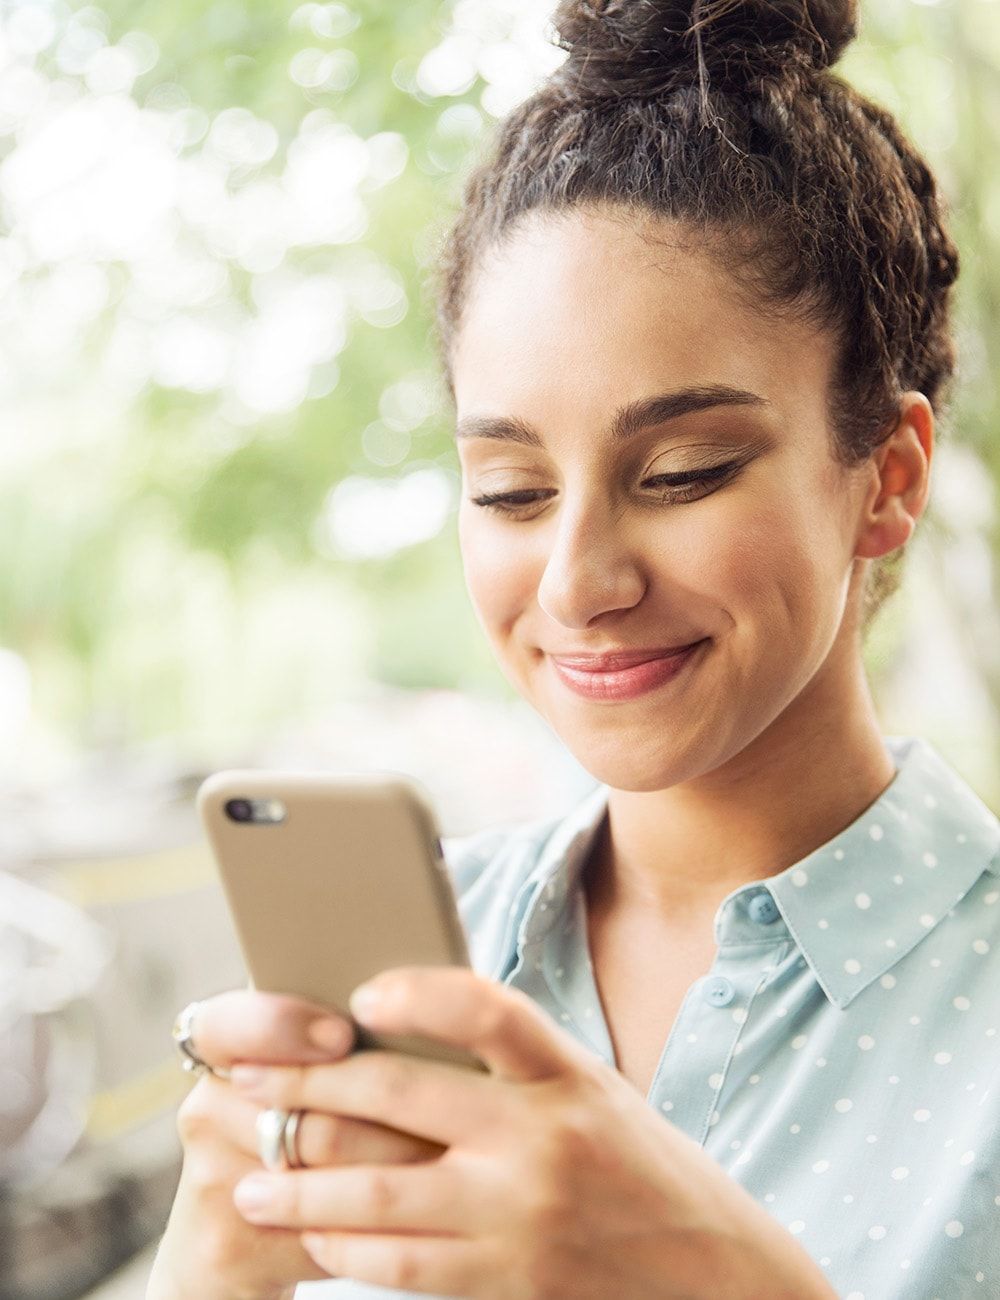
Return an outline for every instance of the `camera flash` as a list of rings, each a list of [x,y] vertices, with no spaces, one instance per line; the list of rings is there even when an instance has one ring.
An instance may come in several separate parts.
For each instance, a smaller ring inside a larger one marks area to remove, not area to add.
[[[271,800],[264,803],[263,810],[265,816],[268,821],[276,823],[284,820],[286,815],[286,810],[284,804],[279,800]]]

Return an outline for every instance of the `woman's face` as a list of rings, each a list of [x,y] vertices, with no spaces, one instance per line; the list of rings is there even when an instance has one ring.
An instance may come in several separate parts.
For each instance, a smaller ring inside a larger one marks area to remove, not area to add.
[[[459,527],[466,578],[475,609],[507,679],[544,717],[588,771],[617,789],[659,790],[718,768],[777,726],[823,727],[857,682],[859,653],[849,611],[862,573],[854,564],[855,545],[869,477],[841,469],[832,459],[825,401],[835,352],[831,338],[799,322],[770,320],[742,303],[725,271],[705,254],[671,247],[669,225],[650,225],[660,244],[643,238],[641,225],[594,211],[531,218],[477,272],[452,358],[463,482]],[[611,677],[559,671],[556,658],[666,649],[701,641],[696,651],[668,681],[655,667]],[[667,485],[659,475],[709,475],[687,487]],[[665,394],[668,400],[643,412],[642,403]]]

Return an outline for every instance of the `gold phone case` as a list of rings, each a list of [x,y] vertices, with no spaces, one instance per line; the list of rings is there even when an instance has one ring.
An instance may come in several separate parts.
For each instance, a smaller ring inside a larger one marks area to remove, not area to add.
[[[413,782],[403,776],[298,774],[247,770],[220,772],[204,781],[197,796],[198,811],[212,849],[253,988],[291,994],[324,1004],[349,1018],[348,996],[356,986],[387,968],[406,965],[469,965],[465,937],[441,851],[435,816],[427,798]],[[358,1047],[381,1047],[486,1071],[485,1063],[468,1051],[415,1035],[378,1034],[356,1026]],[[225,809],[232,800],[282,805],[285,816],[274,822],[236,821]]]

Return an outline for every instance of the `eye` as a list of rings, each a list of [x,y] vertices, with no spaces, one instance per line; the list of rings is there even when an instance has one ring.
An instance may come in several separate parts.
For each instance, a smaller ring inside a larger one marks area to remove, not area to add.
[[[472,504],[503,514],[515,513],[520,508],[530,506],[555,494],[551,490],[547,490],[524,490],[498,494],[484,494],[470,499]]]
[[[642,481],[642,486],[666,489],[661,495],[663,502],[683,501],[707,494],[706,490],[718,484],[739,467],[740,461],[733,461],[697,471],[657,475]],[[513,515],[554,495],[553,491],[548,489],[533,489],[501,493],[483,494],[469,499],[472,504],[500,514]]]

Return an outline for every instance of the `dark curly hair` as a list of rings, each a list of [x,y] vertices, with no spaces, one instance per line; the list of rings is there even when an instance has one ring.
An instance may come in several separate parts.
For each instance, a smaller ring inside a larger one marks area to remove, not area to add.
[[[567,60],[499,125],[491,148],[468,175],[457,220],[441,235],[431,275],[438,347],[449,395],[455,400],[450,358],[473,274],[484,252],[501,244],[521,216],[533,210],[552,212],[593,204],[657,215],[692,231],[762,309],[793,313],[834,333],[840,353],[828,400],[835,458],[848,469],[866,461],[891,433],[902,392],[919,389],[939,416],[955,366],[948,302],[959,264],[933,174],[892,116],[829,70],[856,32],[856,0],[561,0],[551,21]],[[901,583],[904,547],[873,562],[864,596],[862,631]]]

